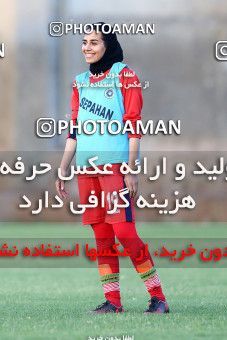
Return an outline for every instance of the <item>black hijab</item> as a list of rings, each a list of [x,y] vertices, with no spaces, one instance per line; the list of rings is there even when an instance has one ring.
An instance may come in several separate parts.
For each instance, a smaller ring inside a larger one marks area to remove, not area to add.
[[[99,22],[99,31],[101,31],[102,32],[102,36],[106,47],[106,50],[103,56],[98,62],[90,64],[90,72],[95,75],[99,74],[106,71],[111,68],[113,64],[117,62],[121,62],[123,59],[123,51],[121,47],[119,42],[118,42],[116,33],[111,33],[113,32],[107,33],[103,32],[102,31],[102,28],[105,23],[103,22]],[[96,24],[93,24],[94,28],[95,31],[96,29]]]

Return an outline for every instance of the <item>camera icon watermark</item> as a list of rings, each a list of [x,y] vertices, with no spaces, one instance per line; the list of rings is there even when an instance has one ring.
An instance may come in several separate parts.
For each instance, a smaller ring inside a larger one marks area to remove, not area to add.
[[[215,48],[215,56],[217,60],[222,61],[227,61],[227,41],[218,41],[217,43],[216,41]]]
[[[43,138],[50,138],[56,135],[56,123],[54,119],[50,118],[39,118],[36,122],[36,133],[38,137]]]
[[[54,37],[59,37],[63,35],[64,33],[64,26],[62,22],[51,22],[49,25],[49,34]]]

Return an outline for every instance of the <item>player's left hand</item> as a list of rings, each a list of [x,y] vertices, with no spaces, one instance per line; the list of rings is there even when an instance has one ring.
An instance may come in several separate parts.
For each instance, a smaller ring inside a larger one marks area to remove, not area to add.
[[[136,195],[138,191],[138,175],[132,174],[127,174],[124,176],[124,180],[126,185],[129,190],[129,192],[130,198],[134,198]]]

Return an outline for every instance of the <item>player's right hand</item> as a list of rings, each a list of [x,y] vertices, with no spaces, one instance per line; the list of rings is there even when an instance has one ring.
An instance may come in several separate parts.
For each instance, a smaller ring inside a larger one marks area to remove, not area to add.
[[[68,198],[69,196],[69,195],[65,188],[65,182],[62,180],[58,178],[55,183],[56,189],[59,196],[64,199],[64,198]]]

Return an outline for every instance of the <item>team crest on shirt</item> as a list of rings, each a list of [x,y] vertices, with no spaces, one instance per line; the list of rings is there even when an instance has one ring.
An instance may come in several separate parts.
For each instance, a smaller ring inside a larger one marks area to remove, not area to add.
[[[113,97],[114,93],[113,89],[106,89],[104,93],[105,97],[109,99],[111,99]]]

